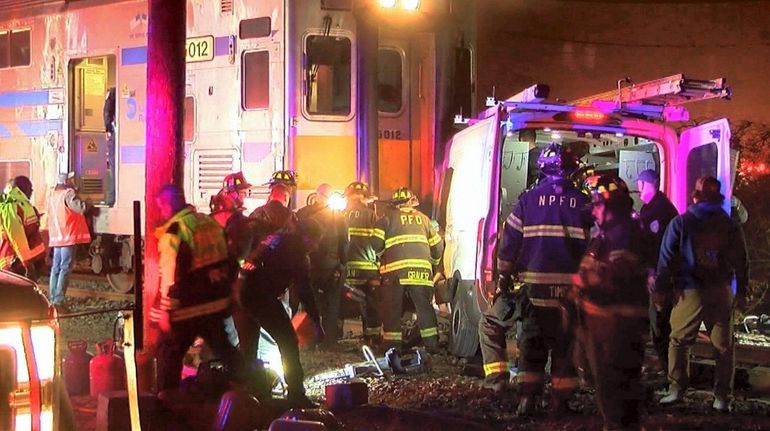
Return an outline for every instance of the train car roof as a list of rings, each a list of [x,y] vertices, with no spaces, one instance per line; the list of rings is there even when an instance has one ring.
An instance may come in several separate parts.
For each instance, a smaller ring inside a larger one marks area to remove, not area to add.
[[[0,297],[3,304],[0,308],[0,323],[10,321],[47,319],[48,315],[49,303],[45,296],[38,288],[36,283],[26,278],[4,270],[0,270]]]

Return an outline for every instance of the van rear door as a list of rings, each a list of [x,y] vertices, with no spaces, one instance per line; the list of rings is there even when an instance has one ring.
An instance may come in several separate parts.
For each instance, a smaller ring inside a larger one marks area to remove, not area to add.
[[[441,194],[446,196],[446,202],[442,206],[446,211],[444,266],[446,276],[451,276],[458,270],[462,280],[478,280],[485,250],[491,252],[494,246],[494,233],[497,227],[496,217],[499,197],[499,175],[495,174],[499,169],[498,151],[500,128],[499,111],[495,110],[489,116],[455,135],[450,144],[443,188],[449,191]],[[487,238],[487,230],[491,230],[493,238]],[[491,229],[486,229],[491,222]],[[491,213],[494,220],[489,219]]]
[[[671,200],[680,212],[684,212],[691,201],[691,197],[695,189],[695,184],[698,178],[708,175],[716,177],[722,183],[722,192],[725,197],[723,208],[730,214],[730,200],[732,192],[732,180],[730,141],[731,134],[728,120],[724,118],[691,128],[685,129],[680,135],[678,148],[672,164],[674,171],[671,176],[673,183]]]

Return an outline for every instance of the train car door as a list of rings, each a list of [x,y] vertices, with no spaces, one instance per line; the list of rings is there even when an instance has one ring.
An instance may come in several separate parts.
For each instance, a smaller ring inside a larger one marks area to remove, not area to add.
[[[283,169],[284,147],[284,72],[285,52],[282,9],[272,10],[265,8],[240,21],[239,28],[240,74],[241,78],[240,95],[241,128],[240,137],[242,167],[247,179],[254,185],[244,201],[248,212],[263,204],[267,196],[267,188],[260,186],[268,180],[273,171]]]
[[[730,200],[732,193],[732,174],[730,143],[731,134],[728,120],[724,118],[684,130],[680,135],[679,145],[674,156],[673,165],[674,171],[670,177],[672,182],[671,200],[680,212],[684,212],[690,203],[697,179],[706,175],[714,176],[722,183],[722,194],[726,197],[723,206],[726,212],[730,213]]]
[[[70,165],[77,176],[80,195],[98,205],[112,206],[115,201],[115,153],[117,134],[113,128],[115,123],[115,102],[114,91],[116,84],[116,61],[113,55],[73,59],[69,66],[70,90]]]

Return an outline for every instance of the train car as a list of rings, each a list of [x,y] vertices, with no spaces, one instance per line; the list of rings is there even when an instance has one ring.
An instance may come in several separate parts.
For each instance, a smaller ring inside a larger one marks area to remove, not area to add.
[[[435,162],[443,158],[441,145],[456,106],[447,89],[471,89],[470,60],[457,18],[460,1],[375,0],[187,0],[186,85],[184,104],[184,186],[189,202],[204,210],[226,174],[242,170],[254,186],[246,200],[248,210],[260,205],[267,194],[263,185],[275,169],[292,169],[298,172],[299,187],[294,205],[298,207],[319,183],[328,183],[339,190],[358,178],[373,183],[377,193],[386,196],[398,186],[408,185],[425,197],[432,194]],[[80,193],[99,209],[93,218],[94,241],[90,250],[92,270],[107,274],[116,289],[129,289],[132,251],[132,201],[144,199],[145,158],[145,126],[148,7],[147,0],[81,0],[62,2],[39,0],[7,0],[0,5],[0,182],[23,173],[34,181],[34,204],[42,209],[59,172],[76,172]],[[364,29],[375,37],[376,54],[363,46]],[[465,91],[462,103],[470,112],[471,91]]]

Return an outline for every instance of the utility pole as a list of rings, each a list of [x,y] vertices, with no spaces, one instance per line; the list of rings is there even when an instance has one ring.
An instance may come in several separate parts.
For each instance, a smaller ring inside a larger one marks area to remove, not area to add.
[[[158,248],[154,230],[162,221],[154,198],[162,186],[171,183],[182,186],[184,152],[183,147],[183,132],[185,77],[186,0],[149,0],[147,67],[145,206],[144,285],[144,307],[146,344],[153,347],[157,341],[157,332],[149,328],[149,311],[153,304],[158,290]]]

